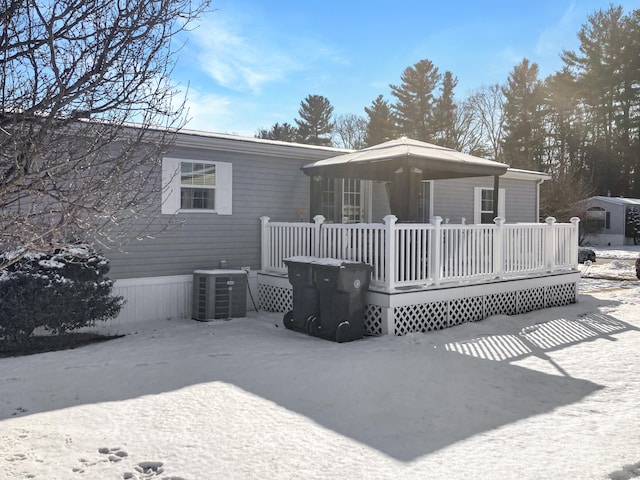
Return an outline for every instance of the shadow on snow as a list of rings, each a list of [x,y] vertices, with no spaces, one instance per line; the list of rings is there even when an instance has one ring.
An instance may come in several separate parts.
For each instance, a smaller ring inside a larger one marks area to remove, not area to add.
[[[90,403],[117,401],[166,392],[201,383],[226,382],[304,416],[327,428],[402,461],[410,461],[475,435],[577,402],[603,387],[589,381],[568,376],[559,365],[554,365],[558,374],[547,374],[509,363],[533,355],[552,362],[546,352],[593,340],[615,340],[614,335],[637,328],[600,313],[589,313],[572,320],[565,320],[562,307],[548,310],[551,321],[522,328],[517,316],[504,320],[505,332],[469,339],[469,330],[456,327],[445,334],[413,334],[407,337],[370,338],[341,345],[282,329],[279,314],[264,314],[265,321],[239,319],[229,322],[204,324],[188,321],[160,323],[157,329],[76,350],[0,360],[0,420]],[[484,331],[481,321],[471,329],[476,333]],[[64,363],[55,357],[64,354]]]

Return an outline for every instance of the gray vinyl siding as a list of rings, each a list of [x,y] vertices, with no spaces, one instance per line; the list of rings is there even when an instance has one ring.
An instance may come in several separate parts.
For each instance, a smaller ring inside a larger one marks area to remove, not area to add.
[[[467,223],[473,223],[474,205],[474,187],[485,187],[485,181],[492,181],[492,178],[468,178],[466,179],[442,180],[434,181],[433,204],[433,215],[442,217],[444,221],[457,224],[461,223],[463,217]]]
[[[503,179],[500,184],[506,188],[505,209],[505,215],[507,223],[524,222],[530,223],[545,220],[538,218],[537,201],[537,186],[536,182],[521,180]]]
[[[493,177],[475,177],[462,179],[440,180],[435,182],[434,201],[434,214],[449,219],[451,223],[460,223],[462,218],[465,218],[467,223],[473,223],[474,217],[474,191],[475,187],[488,188],[494,188]],[[505,189],[505,219],[507,223],[526,222],[537,222],[537,189],[536,182],[532,181],[500,178],[499,188]]]
[[[473,177],[464,179],[436,180],[433,184],[434,191],[433,195],[434,199],[433,212],[434,216],[439,216],[451,223],[461,223],[463,217],[469,223],[473,223],[474,217],[474,187],[493,188],[493,177]],[[499,187],[505,189],[505,213],[506,221],[510,223],[523,222],[537,222],[537,186],[535,181],[510,179],[501,178]],[[374,183],[372,194],[372,222],[381,222],[383,217],[389,213],[389,207],[384,183]]]
[[[191,133],[180,137],[176,147],[164,156],[173,158],[227,162],[232,164],[232,215],[225,215],[203,212],[152,216],[147,239],[132,241],[121,248],[103,251],[111,263],[110,278],[117,279],[191,274],[196,269],[219,268],[221,260],[225,260],[227,268],[249,267],[254,270],[260,269],[260,216],[270,216],[272,221],[300,222],[298,211],[303,210],[303,221],[309,221],[310,191],[310,179],[301,171],[301,167],[311,162],[345,153],[343,150],[211,135],[202,135]],[[459,223],[463,216],[470,224],[473,220],[474,187],[481,186],[489,188],[493,187],[493,177],[435,181],[434,188],[434,214],[447,218],[453,223]],[[532,181],[510,180],[502,179],[500,188],[506,188],[506,216],[508,222],[536,222],[536,183]],[[379,223],[390,212],[384,182],[372,182],[371,220]],[[161,173],[157,172],[156,185],[162,184]],[[157,202],[162,203],[159,192]]]
[[[165,156],[177,158],[230,162],[233,166],[232,178],[233,186],[231,215],[219,215],[211,213],[178,213],[169,227],[152,238],[132,242],[123,247],[123,251],[110,250],[105,252],[111,263],[110,278],[117,279],[190,274],[197,269],[218,268],[221,260],[226,260],[228,269],[249,266],[255,270],[260,268],[260,216],[269,216],[274,221],[300,221],[297,210],[302,209],[307,222],[309,214],[309,179],[301,170],[301,166],[316,160],[336,155],[336,153],[328,150],[304,151],[298,157],[294,148],[285,155],[273,155],[271,145],[263,145],[264,153],[244,153],[204,148],[177,147]],[[170,215],[160,215],[154,222],[150,232],[159,231],[166,227]]]

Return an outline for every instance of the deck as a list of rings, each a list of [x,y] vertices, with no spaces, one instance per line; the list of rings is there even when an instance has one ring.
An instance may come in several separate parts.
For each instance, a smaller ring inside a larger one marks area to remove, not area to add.
[[[522,223],[510,224],[498,217],[493,224],[468,225],[443,223],[442,218],[436,217],[428,224],[398,223],[395,216],[387,215],[381,224],[327,224],[322,216],[315,217],[313,223],[271,222],[270,217],[262,217],[261,239],[262,247],[261,271],[259,275],[259,297],[264,309],[275,311],[285,311],[290,308],[290,287],[286,278],[285,258],[296,256],[326,257],[367,263],[373,267],[368,297],[366,327],[369,334],[400,334],[437,329],[469,321],[480,320],[494,314],[511,314],[576,302],[578,270],[578,218],[573,218],[569,224],[558,223],[551,216],[543,223]]]

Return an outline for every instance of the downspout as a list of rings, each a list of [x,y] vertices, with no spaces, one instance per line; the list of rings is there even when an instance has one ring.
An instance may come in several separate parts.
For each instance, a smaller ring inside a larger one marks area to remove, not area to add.
[[[539,179],[536,183],[536,209],[535,216],[536,214],[535,223],[537,223],[540,221],[540,187],[541,185],[544,181],[544,179]]]
[[[493,218],[499,217],[498,216],[499,193],[499,175],[494,175],[493,199]]]

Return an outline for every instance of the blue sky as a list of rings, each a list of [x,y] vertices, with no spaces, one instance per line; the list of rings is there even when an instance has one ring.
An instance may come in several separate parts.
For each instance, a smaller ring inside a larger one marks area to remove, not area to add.
[[[315,2],[280,0],[213,0],[214,11],[206,15],[198,28],[190,32],[173,75],[174,80],[183,86],[189,85],[188,101],[190,121],[186,128],[249,136],[253,136],[259,128],[269,128],[276,122],[294,123],[301,101],[309,94],[323,95],[330,100],[336,114],[365,114],[364,109],[380,94],[393,102],[388,84],[399,84],[404,69],[423,59],[430,59],[442,73],[449,69],[459,80],[455,93],[459,101],[481,86],[505,82],[513,67],[525,57],[538,64],[542,78],[558,70],[562,63],[559,57],[563,49],[578,50],[577,32],[589,15],[610,5],[609,0],[444,0],[372,0],[365,2],[326,0]],[[623,7],[626,14],[638,7],[637,0],[613,2]]]

